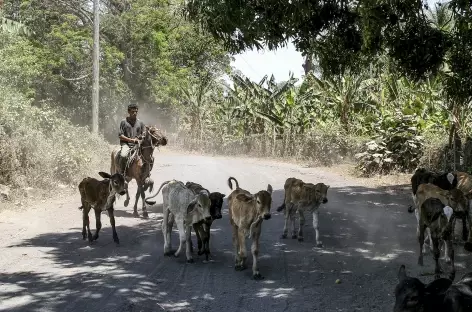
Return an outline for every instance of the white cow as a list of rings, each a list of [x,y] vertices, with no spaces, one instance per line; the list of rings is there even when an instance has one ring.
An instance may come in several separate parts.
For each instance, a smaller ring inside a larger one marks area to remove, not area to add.
[[[185,243],[186,247],[186,254],[187,262],[191,263],[194,262],[191,251],[191,233],[192,225],[202,221],[211,219],[210,210],[211,202],[208,195],[205,191],[200,193],[196,194],[185,186],[181,181],[173,180],[162,183],[157,193],[150,197],[145,199],[146,203],[152,205],[156,203],[148,200],[158,195],[161,189],[163,198],[163,218],[162,229],[164,240],[164,253],[166,256],[171,255],[171,233],[174,222],[176,223],[179,232],[180,242],[178,250],[174,253],[175,257],[179,256]]]

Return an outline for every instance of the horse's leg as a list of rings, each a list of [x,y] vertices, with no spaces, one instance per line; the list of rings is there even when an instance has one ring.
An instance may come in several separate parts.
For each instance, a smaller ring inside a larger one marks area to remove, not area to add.
[[[126,198],[124,202],[124,206],[127,207],[128,205],[130,200],[128,188],[129,186],[129,182],[131,182],[131,179],[125,179],[129,181],[128,182],[128,183],[125,189],[126,193]]]
[[[143,216],[144,218],[148,218],[149,217],[148,214],[145,203],[145,190],[147,189],[147,185],[145,184],[141,186],[140,191],[141,198],[142,202],[142,206]]]
[[[142,191],[142,187],[143,187],[139,180],[138,182],[137,180],[137,192],[136,192],[134,208],[133,215],[135,217],[139,217],[139,215],[137,209],[137,204]],[[144,203],[144,197],[143,199],[143,205]]]

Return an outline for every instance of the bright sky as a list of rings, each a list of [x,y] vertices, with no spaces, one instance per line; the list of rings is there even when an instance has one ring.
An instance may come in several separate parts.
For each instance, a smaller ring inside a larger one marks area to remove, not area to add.
[[[276,81],[283,81],[289,79],[289,72],[293,72],[294,77],[300,79],[304,73],[302,65],[304,60],[300,52],[297,52],[292,42],[289,42],[286,47],[273,51],[266,50],[257,52],[255,49],[234,56],[235,60],[231,65],[242,72],[247,77],[253,81],[258,82],[267,74],[269,78],[272,73],[275,77]]]
[[[275,77],[276,81],[283,81],[289,79],[289,71],[293,72],[295,78],[301,79],[304,72],[302,65],[304,60],[300,52],[297,52],[292,42],[289,42],[286,47],[273,51],[266,50],[258,52],[254,50],[247,51],[241,54],[235,55],[235,60],[231,65],[242,72],[247,77],[253,81],[258,82],[267,74],[269,77],[272,73]],[[434,3],[441,2],[447,2],[444,0],[427,0],[430,7],[434,8]]]

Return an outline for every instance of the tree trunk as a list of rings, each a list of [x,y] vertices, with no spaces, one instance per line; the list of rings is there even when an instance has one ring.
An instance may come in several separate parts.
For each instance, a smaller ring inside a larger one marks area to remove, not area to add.
[[[472,166],[472,137],[467,137],[464,145],[463,154],[463,170],[464,170],[469,173],[471,172]]]
[[[307,76],[313,69],[313,64],[312,55],[313,54],[309,53],[305,55],[305,61],[302,65],[303,69],[304,67],[305,76]]]

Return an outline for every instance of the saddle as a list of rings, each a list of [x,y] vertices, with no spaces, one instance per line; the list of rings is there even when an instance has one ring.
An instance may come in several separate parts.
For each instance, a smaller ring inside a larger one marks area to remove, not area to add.
[[[139,158],[138,151],[139,145],[134,145],[130,150],[127,157],[123,159],[120,154],[120,148],[119,146],[116,150],[115,157],[115,163],[116,163],[120,173],[126,176],[126,172],[129,167],[134,159]]]

